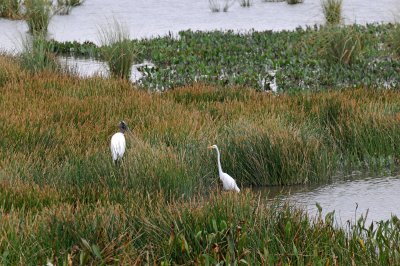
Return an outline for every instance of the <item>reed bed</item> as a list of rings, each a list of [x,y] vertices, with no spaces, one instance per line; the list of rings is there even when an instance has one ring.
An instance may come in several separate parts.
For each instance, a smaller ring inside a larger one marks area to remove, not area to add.
[[[399,264],[399,222],[397,218],[369,227],[363,218],[348,228],[337,229],[331,216],[310,218],[301,210],[269,203],[262,197],[246,189],[247,186],[313,183],[330,179],[333,173],[343,167],[385,169],[394,165],[399,155],[400,131],[399,95],[397,91],[360,89],[275,96],[241,88],[228,89],[199,84],[160,94],[152,94],[136,89],[126,80],[82,79],[48,71],[33,73],[22,69],[10,58],[0,57],[1,89],[0,104],[0,196],[0,263],[4,265],[44,265],[48,261],[58,265],[81,264],[215,264],[222,261],[240,264],[305,264],[314,263],[338,265],[350,264],[375,265]],[[109,150],[109,140],[121,119],[126,120],[134,135],[127,135],[127,154],[120,168],[113,165]],[[221,148],[223,169],[234,177],[242,189],[240,194],[223,193],[218,183],[215,154],[206,149],[209,144],[217,144]]]

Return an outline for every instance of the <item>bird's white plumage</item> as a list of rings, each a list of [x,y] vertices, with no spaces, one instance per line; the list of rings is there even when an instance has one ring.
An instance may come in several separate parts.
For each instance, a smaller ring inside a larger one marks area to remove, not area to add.
[[[125,152],[126,147],[126,143],[124,134],[122,132],[118,132],[113,135],[111,139],[111,145],[110,145],[112,157],[114,161],[115,161],[122,158]]]
[[[235,190],[236,192],[240,192],[240,190],[237,185],[235,180],[228,174],[223,172],[222,169],[220,159],[220,153],[218,147],[215,145],[208,147],[214,149],[217,151],[217,159],[219,175],[221,181],[222,181],[224,190]]]
[[[223,172],[220,174],[220,178],[223,184],[224,191],[225,190],[234,190],[238,192],[240,192],[240,190],[237,185],[236,182],[229,174]]]

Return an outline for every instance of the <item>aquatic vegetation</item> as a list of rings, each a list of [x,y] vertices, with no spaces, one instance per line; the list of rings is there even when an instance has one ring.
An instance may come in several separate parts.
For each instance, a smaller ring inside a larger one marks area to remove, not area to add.
[[[102,46],[100,50],[101,56],[106,62],[109,68],[111,75],[115,77],[120,78],[129,79],[132,67],[138,53],[138,49],[136,45],[129,38],[129,34],[122,24],[117,21],[113,21],[110,25],[104,26],[100,29],[99,34],[100,42]]]
[[[238,0],[241,7],[249,7],[253,5],[253,1],[251,0]]]
[[[77,6],[82,5],[85,0],[57,0],[57,5],[56,9],[57,9],[56,13],[62,15],[67,15],[71,12],[72,8]]]
[[[212,12],[219,12],[222,10],[223,12],[227,12],[232,5],[234,4],[235,0],[224,0],[224,2],[225,3],[221,4],[221,0],[209,0],[209,7]]]
[[[15,19],[19,19],[22,17],[21,12],[21,0],[4,0],[0,1],[0,17]]]
[[[336,25],[341,23],[343,18],[342,17],[342,4],[343,0],[321,0],[321,3],[324,16],[325,16],[326,24],[331,25]]]
[[[220,5],[218,1],[216,0],[209,0],[209,7],[212,12],[219,12],[220,10]]]
[[[296,4],[303,3],[303,0],[287,0],[285,1],[289,4]]]
[[[393,29],[391,32],[388,43],[389,47],[397,57],[400,57],[400,26],[398,23]]]
[[[28,24],[29,32],[33,34],[42,34],[42,35],[47,33],[48,27],[52,14],[52,5],[51,1],[47,0],[25,0],[24,4],[26,9],[25,16],[26,23]]]
[[[157,67],[149,69],[143,66],[142,70],[145,74],[138,84],[141,88],[155,90],[161,88],[165,90],[196,83],[202,83],[225,86],[244,86],[258,90],[262,90],[268,87],[267,81],[271,81],[270,70],[276,71],[276,82],[280,92],[307,90],[318,90],[365,86],[378,88],[387,85],[392,88],[397,88],[400,83],[398,72],[400,61],[390,59],[388,49],[379,49],[379,43],[386,42],[388,33],[392,31],[393,25],[374,24],[365,26],[344,26],[336,28],[310,28],[291,31],[274,32],[270,31],[260,32],[251,32],[240,34],[231,31],[223,32],[196,32],[188,31],[180,32],[179,38],[161,37],[145,40],[133,40],[140,52],[137,56],[137,61],[149,60]],[[94,56],[100,60],[100,48],[89,42],[85,43],[69,42],[64,43],[54,42],[55,51],[59,54],[70,54],[86,56]],[[330,59],[330,64],[321,56],[324,52],[339,59]],[[329,40],[336,36],[340,41],[329,46]]]

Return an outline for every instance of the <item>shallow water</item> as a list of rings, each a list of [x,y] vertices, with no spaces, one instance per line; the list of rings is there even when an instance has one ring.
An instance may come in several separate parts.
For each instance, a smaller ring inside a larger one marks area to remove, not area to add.
[[[334,210],[338,224],[344,225],[349,220],[353,222],[357,219],[368,211],[367,221],[370,222],[390,219],[392,214],[400,216],[400,175],[396,176],[384,177],[370,177],[362,179],[351,179],[324,185],[316,186],[299,186],[283,188],[267,188],[262,190],[263,193],[267,193],[269,198],[288,201],[307,210],[309,214],[314,215],[319,214],[315,203],[319,203],[322,207],[323,218],[329,212]]]
[[[303,4],[289,5],[284,2],[265,2],[261,0],[254,0],[251,8],[241,8],[237,2],[226,12],[212,13],[209,8],[208,0],[178,0],[170,1],[148,0],[121,0],[117,1],[97,0],[86,0],[82,6],[74,8],[70,14],[65,16],[54,15],[49,27],[50,37],[60,41],[69,41],[76,40],[81,42],[87,40],[97,42],[98,31],[99,27],[111,22],[115,18],[124,23],[128,28],[132,38],[143,38],[167,34],[171,32],[175,34],[179,31],[188,29],[195,30],[225,30],[230,29],[239,31],[258,30],[275,30],[294,29],[299,26],[321,24],[324,20],[319,0],[305,0]],[[344,0],[343,7],[343,12],[346,23],[393,22],[400,19],[397,15],[400,11],[400,0]],[[27,27],[24,21],[11,21],[4,19],[0,19],[0,50],[15,51],[16,44],[27,31]]]
[[[109,76],[109,70],[107,64],[104,62],[93,59],[88,59],[69,57],[60,57],[59,60],[63,67],[67,67],[71,72],[76,74],[81,77],[89,77],[96,76],[105,77]],[[136,82],[144,75],[139,71],[138,71],[137,67],[144,64],[139,64],[137,65],[133,65],[132,67],[130,79],[132,82]]]

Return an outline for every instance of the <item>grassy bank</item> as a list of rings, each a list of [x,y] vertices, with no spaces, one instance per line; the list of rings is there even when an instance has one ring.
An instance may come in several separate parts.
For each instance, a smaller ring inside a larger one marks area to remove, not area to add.
[[[306,264],[310,263],[387,265],[399,263],[399,224],[397,219],[370,228],[361,221],[352,228],[334,230],[332,216],[310,219],[301,211],[287,207],[272,206],[244,187],[252,185],[274,185],[319,182],[329,179],[335,171],[344,167],[390,170],[399,156],[400,130],[400,95],[394,90],[361,89],[274,96],[242,88],[224,88],[198,84],[161,94],[149,94],[122,80],[84,79],[44,71],[37,74],[22,70],[13,59],[1,57],[0,62],[0,192],[0,245],[1,263],[5,265],[44,265],[48,259],[60,265],[69,261],[99,264],[188,263],[214,264],[219,261],[272,264]],[[123,166],[117,168],[112,164],[109,148],[110,138],[121,119],[126,120],[134,135],[127,135],[128,148]],[[218,144],[222,151],[222,168],[236,179],[244,193],[235,195],[219,192],[215,154],[206,149],[209,144]]]
[[[393,52],[396,47],[396,33],[394,25],[384,24],[385,25],[349,26],[333,26],[317,28],[298,29],[294,31],[287,31],[275,32],[270,31],[239,34],[230,31],[224,32],[197,32],[187,31],[179,33],[178,39],[170,36],[137,41],[140,53],[136,63],[148,60],[154,63],[156,68],[142,70],[147,72],[147,77],[141,81],[142,86],[147,89],[174,88],[200,82],[208,84],[228,86],[245,86],[261,90],[268,88],[272,78],[270,72],[275,70],[278,87],[283,91],[318,90],[366,86],[380,88],[384,87],[397,88],[400,81],[398,73],[400,69],[400,62]],[[101,58],[100,49],[92,43],[88,42],[81,44],[76,42],[54,43],[55,50],[60,54],[70,54],[92,56]]]

